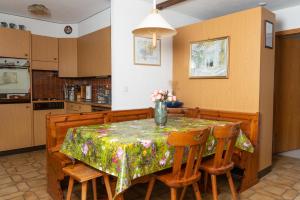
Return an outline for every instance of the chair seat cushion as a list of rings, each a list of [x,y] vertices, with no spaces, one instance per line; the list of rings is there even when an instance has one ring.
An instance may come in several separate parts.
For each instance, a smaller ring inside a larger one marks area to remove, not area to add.
[[[177,180],[179,179],[175,176],[174,176],[172,172],[164,173],[163,172],[155,176],[156,178],[157,179],[164,183],[168,186],[170,187],[177,188],[184,187],[190,185],[195,182],[199,181],[201,176],[201,172],[198,171],[195,175],[193,175],[187,179],[185,179]],[[182,169],[180,173],[180,177],[182,177],[184,175],[185,169]]]
[[[205,161],[201,164],[200,169],[205,171],[209,173],[210,174],[217,175],[224,174],[228,171],[229,171],[234,168],[234,164],[233,162],[229,162],[231,163],[225,166],[223,166],[219,168],[215,168],[213,165],[214,163],[214,159],[210,159]]]

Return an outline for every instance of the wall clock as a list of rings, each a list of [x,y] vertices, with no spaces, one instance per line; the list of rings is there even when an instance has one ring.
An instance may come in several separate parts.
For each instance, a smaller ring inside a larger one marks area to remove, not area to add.
[[[66,34],[71,34],[72,32],[72,27],[68,25],[69,26],[65,26],[64,31]]]

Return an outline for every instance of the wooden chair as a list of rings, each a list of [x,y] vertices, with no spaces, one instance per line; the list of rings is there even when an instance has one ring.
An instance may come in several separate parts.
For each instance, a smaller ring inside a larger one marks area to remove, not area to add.
[[[145,109],[140,109],[128,110],[116,111],[112,111],[107,114],[107,122],[119,122],[135,120],[151,118],[153,117],[153,109],[151,108],[147,108]]]
[[[86,200],[87,191],[87,187],[88,181],[92,180],[93,192],[93,200],[97,200],[97,194],[96,179],[102,176],[102,173],[99,171],[87,166],[83,164],[77,164],[75,165],[68,166],[64,168],[63,167],[63,171],[66,175],[70,176],[67,194],[67,200],[71,200],[71,196],[73,188],[74,180],[75,180],[81,183],[81,200]]]
[[[188,186],[192,185],[196,196],[196,200],[201,200],[201,197],[198,184],[196,183],[200,180],[201,174],[199,169],[203,154],[206,146],[206,142],[209,134],[209,128],[182,133],[171,133],[168,138],[168,144],[175,147],[174,160],[172,172],[159,175],[155,176],[150,180],[145,200],[150,200],[151,193],[156,179],[166,184],[170,188],[171,192],[171,200],[177,200],[177,188],[183,188],[180,199],[184,199],[185,192]],[[185,147],[189,147],[189,151],[185,167],[184,168],[182,163],[184,156]]]
[[[240,123],[233,123],[225,126],[218,126],[213,129],[213,134],[217,141],[216,152],[213,159],[205,161],[201,164],[200,169],[205,170],[204,185],[204,190],[206,191],[207,186],[208,174],[212,175],[211,176],[213,199],[216,200],[218,199],[217,190],[217,182],[216,175],[226,174],[230,187],[233,199],[236,200],[237,196],[230,170],[233,169],[234,165],[232,158],[234,147],[240,127]]]

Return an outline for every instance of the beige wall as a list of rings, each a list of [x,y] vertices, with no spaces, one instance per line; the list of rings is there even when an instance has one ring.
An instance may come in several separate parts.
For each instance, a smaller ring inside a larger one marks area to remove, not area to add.
[[[178,34],[175,36],[173,44],[173,61],[174,65],[173,70],[173,88],[176,94],[186,107],[193,107],[197,106],[202,108],[224,110],[244,112],[257,112],[264,107],[259,104],[264,104],[271,100],[269,94],[264,97],[264,101],[260,101],[260,88],[265,89],[269,89],[266,87],[260,87],[261,78],[260,73],[267,74],[270,69],[273,76],[271,67],[272,63],[268,62],[269,58],[264,59],[260,57],[262,52],[268,56],[272,56],[269,52],[261,51],[263,39],[262,40],[263,25],[262,14],[270,12],[260,8],[256,8],[247,10],[183,27],[178,29]],[[230,37],[229,46],[230,50],[229,79],[189,79],[188,73],[190,49],[190,42],[205,40],[228,36]],[[262,162],[259,169],[263,169],[271,165],[269,152],[267,156],[262,149],[260,156]],[[273,122],[269,120],[271,112],[267,117],[266,124],[262,123],[269,128],[260,128],[267,131],[266,136],[261,137],[263,140],[269,140],[269,132]],[[266,80],[262,80],[263,85],[271,80],[271,76]],[[261,70],[261,65],[266,63],[269,65]],[[268,18],[273,22],[272,13]],[[269,107],[264,112],[269,112]],[[265,141],[261,144],[267,143]],[[268,51],[274,52],[268,49]]]

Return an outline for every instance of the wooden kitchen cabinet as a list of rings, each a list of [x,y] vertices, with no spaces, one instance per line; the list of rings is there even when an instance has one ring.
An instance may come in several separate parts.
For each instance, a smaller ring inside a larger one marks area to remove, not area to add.
[[[32,119],[31,104],[0,104],[0,151],[4,151],[28,147],[32,146],[33,141],[32,134]]]
[[[29,59],[30,57],[30,49],[31,33],[28,31],[19,30],[15,29],[4,28],[0,28],[0,57],[5,57],[22,58]]]
[[[33,113],[33,128],[34,142],[34,146],[46,145],[46,115],[49,114],[65,114],[65,110],[63,109],[55,109],[51,110],[34,110]]]
[[[111,27],[107,27],[94,32],[83,36],[78,39],[78,77],[82,77],[106,76],[111,75]]]
[[[36,35],[32,35],[32,65],[31,63],[32,69],[43,70],[58,70],[58,39],[56,38],[44,36]]]
[[[66,105],[66,113],[79,113],[88,112],[92,112],[92,106],[90,105],[78,103],[73,103],[67,102]]]
[[[77,72],[77,38],[63,38],[59,39],[59,76],[62,77],[77,77],[78,73]]]

